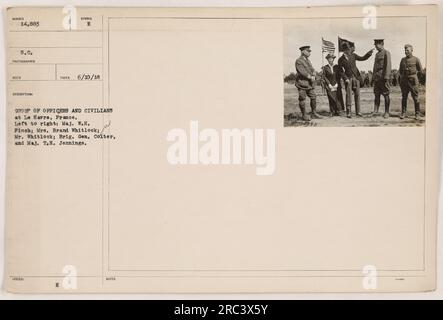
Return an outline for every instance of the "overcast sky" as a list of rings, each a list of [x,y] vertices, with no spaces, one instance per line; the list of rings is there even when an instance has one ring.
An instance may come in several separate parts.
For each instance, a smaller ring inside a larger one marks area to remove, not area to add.
[[[385,39],[385,49],[391,52],[392,69],[398,69],[401,58],[404,56],[404,45],[408,43],[414,46],[413,54],[421,60],[423,67],[426,67],[426,18],[422,17],[390,17],[388,18],[378,18],[377,23],[377,29],[373,30],[367,30],[363,29],[361,18],[317,19],[301,19],[285,20],[284,45],[284,73],[288,74],[295,71],[294,60],[300,56],[300,52],[299,47],[303,45],[310,45],[312,50],[310,59],[315,69],[319,72],[322,65],[321,41],[322,37],[326,40],[332,41],[335,45],[336,49],[335,53],[336,57],[335,64],[338,60],[337,37],[339,36],[355,43],[357,54],[362,55],[374,47],[373,40],[377,38]],[[356,63],[360,71],[372,70],[374,60],[375,53],[366,61]]]

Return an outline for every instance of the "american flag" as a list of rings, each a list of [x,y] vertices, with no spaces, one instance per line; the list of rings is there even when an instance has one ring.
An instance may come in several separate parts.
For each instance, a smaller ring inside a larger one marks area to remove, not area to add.
[[[326,40],[325,41],[322,37],[322,51],[323,53],[327,52],[331,54],[334,54],[335,50],[335,46],[333,42]]]

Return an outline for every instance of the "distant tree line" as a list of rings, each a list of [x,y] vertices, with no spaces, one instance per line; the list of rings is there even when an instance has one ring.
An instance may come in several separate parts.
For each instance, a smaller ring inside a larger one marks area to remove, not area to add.
[[[363,77],[363,82],[362,87],[373,87],[372,71],[361,71],[362,79]],[[390,83],[391,86],[398,86],[400,81],[400,77],[399,73],[397,69],[393,69],[391,72]],[[292,72],[288,75],[284,75],[284,83],[295,83],[296,77],[296,73]],[[421,85],[426,86],[426,68],[424,68],[421,74],[418,74],[419,81]],[[316,85],[322,85],[322,71],[318,72],[316,70],[315,74],[316,78]]]

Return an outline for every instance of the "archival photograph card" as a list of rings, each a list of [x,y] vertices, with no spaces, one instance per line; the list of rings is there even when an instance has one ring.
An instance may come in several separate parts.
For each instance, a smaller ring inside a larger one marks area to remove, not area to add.
[[[436,289],[437,148],[437,24],[437,6],[412,6],[276,8],[167,8],[17,7],[7,8],[7,100],[6,289],[14,293],[81,293],[85,292],[155,293],[273,293],[312,292],[418,292]]]

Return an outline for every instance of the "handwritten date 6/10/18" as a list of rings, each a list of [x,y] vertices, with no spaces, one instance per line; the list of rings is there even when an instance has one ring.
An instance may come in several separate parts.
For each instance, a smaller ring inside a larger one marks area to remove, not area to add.
[[[96,81],[101,80],[100,74],[92,74],[84,73],[82,74],[78,74],[77,79],[80,80],[94,80]]]

